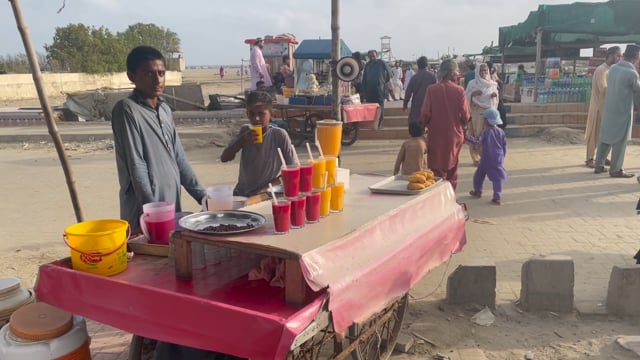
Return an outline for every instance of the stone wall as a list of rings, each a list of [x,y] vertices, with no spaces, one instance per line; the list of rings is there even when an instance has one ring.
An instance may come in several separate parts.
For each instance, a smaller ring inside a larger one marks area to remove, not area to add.
[[[125,72],[120,73],[100,74],[70,73],[46,73],[42,74],[44,85],[44,89],[47,96],[52,97],[60,97],[67,93],[72,93],[105,88],[112,89],[121,89],[132,88],[132,84],[127,77]],[[31,74],[2,74],[0,77],[0,100],[7,101],[29,99],[35,99],[38,97]],[[182,84],[182,73],[175,71],[168,71],[166,75],[166,86],[177,86]]]

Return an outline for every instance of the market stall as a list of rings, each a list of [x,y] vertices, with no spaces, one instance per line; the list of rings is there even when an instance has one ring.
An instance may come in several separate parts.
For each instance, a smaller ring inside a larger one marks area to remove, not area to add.
[[[384,177],[353,175],[344,199],[344,210],[286,235],[274,235],[270,203],[264,202],[244,208],[267,218],[265,225],[244,234],[215,236],[188,230],[176,231],[171,239],[175,249],[175,269],[167,258],[136,255],[123,273],[110,277],[98,276],[72,269],[67,259],[41,266],[36,292],[39,299],[60,308],[141,336],[253,359],[316,358],[305,355],[306,350],[323,347],[339,358],[373,349],[368,359],[386,358],[392,351],[406,305],[406,294],[424,275],[462,249],[466,241],[464,211],[456,201],[454,192],[449,182],[441,181],[423,191],[405,194],[381,194],[370,192]],[[261,280],[248,281],[247,273],[260,261],[256,255],[273,257],[285,263],[282,288]],[[193,269],[191,246],[195,242],[234,250],[237,254],[221,264]],[[344,344],[335,334],[351,334]],[[417,213],[424,215],[419,222],[414,219]]]

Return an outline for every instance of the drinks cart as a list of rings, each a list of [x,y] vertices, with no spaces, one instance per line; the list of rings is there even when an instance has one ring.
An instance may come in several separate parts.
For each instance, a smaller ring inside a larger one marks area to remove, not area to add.
[[[265,225],[240,234],[216,236],[188,229],[173,232],[172,241],[175,267],[166,257],[135,255],[124,272],[108,277],[73,270],[67,258],[41,266],[35,292],[40,300],[65,310],[144,337],[251,359],[343,359],[352,356],[358,359],[386,359],[393,350],[407,306],[409,290],[431,270],[462,249],[466,241],[464,209],[456,202],[454,191],[448,182],[441,181],[423,191],[384,190],[389,179],[376,176],[352,175],[344,200],[344,210],[284,235],[274,235],[270,202],[262,202],[243,209],[266,217]],[[203,265],[191,255],[193,244],[204,244],[230,250],[230,255],[219,263]],[[284,286],[273,286],[265,280],[250,280],[247,274],[259,267],[264,256],[278,260],[276,272]]]

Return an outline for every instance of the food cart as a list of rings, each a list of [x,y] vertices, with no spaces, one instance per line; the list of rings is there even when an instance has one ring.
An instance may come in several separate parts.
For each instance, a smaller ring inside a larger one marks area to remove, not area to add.
[[[424,275],[462,249],[465,243],[465,212],[457,202],[450,183],[442,181],[420,192],[386,188],[389,179],[375,176],[351,175],[349,189],[345,194],[344,210],[284,235],[274,235],[270,202],[263,202],[249,206],[245,210],[264,215],[267,223],[251,231],[233,235],[210,235],[191,228],[173,232],[172,243],[175,249],[175,267],[164,257],[135,255],[124,272],[108,278],[74,270],[66,259],[41,266],[35,292],[40,300],[68,311],[140,336],[252,359],[343,359],[352,355],[359,359],[386,359],[393,350],[407,305],[407,293]],[[264,280],[248,280],[247,273],[258,264],[256,255],[274,257],[284,262],[283,287],[271,286]],[[219,264],[194,269],[191,248],[195,242],[232,249],[237,254]]]
[[[314,100],[319,96],[312,96],[308,97],[297,95],[305,102],[296,105],[286,104],[273,104],[274,118],[280,118],[288,124],[287,131],[294,145],[299,146],[305,141],[314,142],[316,122],[324,119],[328,119],[332,118],[330,102],[323,100],[322,103],[327,105],[314,104]],[[356,142],[359,134],[360,124],[369,124],[368,127],[375,127],[378,122],[381,112],[379,104],[374,103],[341,105],[341,118],[343,123],[341,144],[345,146],[350,146]]]

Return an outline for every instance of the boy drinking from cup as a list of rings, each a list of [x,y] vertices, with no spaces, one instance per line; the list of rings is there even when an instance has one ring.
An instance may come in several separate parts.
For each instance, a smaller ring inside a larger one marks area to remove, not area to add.
[[[295,162],[290,138],[285,130],[270,125],[272,109],[272,99],[269,93],[262,91],[255,91],[248,95],[246,101],[246,112],[251,125],[243,125],[237,135],[224,150],[221,156],[221,162],[227,162],[233,160],[238,152],[242,150],[238,180],[234,190],[234,195],[249,197],[266,191],[269,183],[279,183],[280,170],[283,165],[279,157],[277,149],[280,148],[287,164],[294,164]],[[260,135],[251,128],[255,126],[261,128],[262,134],[262,143],[258,142]]]

